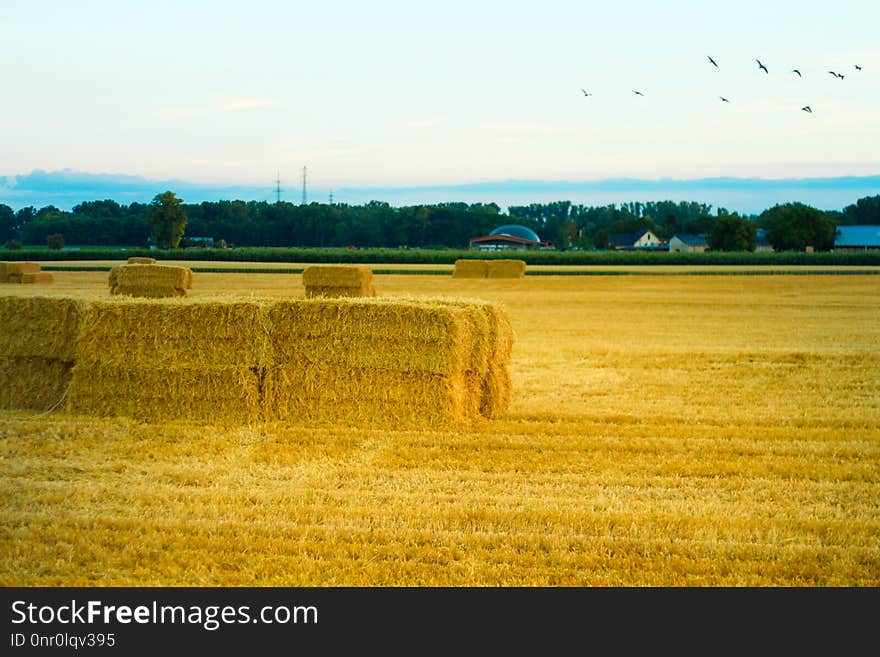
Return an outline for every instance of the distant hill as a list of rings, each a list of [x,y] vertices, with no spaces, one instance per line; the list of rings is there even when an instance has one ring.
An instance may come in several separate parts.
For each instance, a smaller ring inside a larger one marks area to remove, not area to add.
[[[587,181],[512,180],[448,185],[401,186],[394,187],[307,188],[307,201],[329,202],[331,192],[334,202],[358,205],[374,200],[399,206],[445,202],[496,203],[505,212],[509,206],[570,200],[575,205],[597,206],[634,201],[694,201],[746,214],[756,214],[776,204],[797,201],[826,210],[838,210],[865,196],[880,194],[880,175],[839,177],[774,179],[722,177],[693,179],[643,179],[621,178]],[[148,203],[157,193],[172,190],[187,203],[222,200],[275,201],[274,181],[261,186],[207,184],[176,180],[155,180],[123,174],[96,174],[65,169],[51,172],[36,170],[28,174],[0,176],[0,202],[17,209],[31,205],[37,208],[53,205],[62,210],[69,210],[79,202],[110,199],[126,205],[135,202]],[[282,191],[281,199],[297,203],[301,201],[301,187]]]

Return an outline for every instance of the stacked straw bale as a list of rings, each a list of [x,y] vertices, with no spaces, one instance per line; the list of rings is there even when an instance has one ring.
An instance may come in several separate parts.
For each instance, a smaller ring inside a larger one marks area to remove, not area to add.
[[[526,265],[525,261],[516,259],[493,259],[489,260],[461,259],[455,262],[453,277],[458,278],[521,278],[525,277]]]
[[[483,414],[483,382],[490,372],[489,359],[494,352],[489,313],[479,303],[390,298],[386,299],[320,299],[290,300],[273,303],[268,311],[273,363],[267,370],[263,391],[267,419],[299,419],[393,425],[433,422],[460,422]]]
[[[322,298],[280,300],[220,298],[182,299],[143,299],[121,296],[87,301],[71,297],[0,297],[0,408],[55,409],[66,394],[66,411],[99,416],[127,416],[151,422],[182,420],[243,423],[265,420],[325,421],[390,426],[452,422],[497,416],[506,411],[510,400],[509,361],[514,338],[504,308],[491,302],[469,299],[387,298],[334,299]]]
[[[303,272],[303,281],[306,297],[371,297],[376,295],[375,290],[372,284],[372,271],[368,266],[354,265],[318,265],[306,267]]]
[[[189,420],[249,423],[260,419],[260,382],[267,357],[267,331],[263,306],[253,300],[201,299],[196,302],[180,299],[141,299],[118,297],[93,301],[78,339],[78,354],[68,394],[68,410],[75,413],[105,416],[124,415],[147,421]]]
[[[0,298],[0,409],[51,410],[59,405],[69,384],[76,354],[76,338],[87,311],[87,305],[84,301],[65,297],[12,296]]]
[[[156,264],[156,259],[151,257],[136,256],[132,256],[127,259],[127,264]]]
[[[486,278],[488,270],[488,261],[475,259],[459,259],[455,261],[453,273],[453,278]]]
[[[49,272],[42,272],[40,263],[34,262],[0,262],[0,282],[8,283],[29,284],[37,284],[50,283],[54,282],[54,276]]]
[[[126,295],[134,297],[159,298],[168,297],[184,297],[192,286],[192,270],[186,267],[137,263],[116,266],[111,269],[108,279],[111,295]]]

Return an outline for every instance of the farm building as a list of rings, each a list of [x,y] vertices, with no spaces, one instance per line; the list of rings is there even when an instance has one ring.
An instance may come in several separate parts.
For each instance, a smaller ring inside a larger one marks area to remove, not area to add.
[[[834,251],[843,252],[880,251],[880,225],[845,225],[843,226],[838,226],[834,246]]]
[[[649,229],[644,229],[632,234],[614,234],[609,237],[609,242],[612,249],[617,250],[650,249],[656,249],[662,246],[663,243],[661,239]]]
[[[704,252],[708,248],[706,234],[675,234],[669,241],[669,252]]]
[[[542,243],[538,235],[528,227],[514,224],[509,224],[498,227],[485,236],[476,237],[469,240],[469,248],[475,250],[493,251],[502,250],[523,250],[539,248],[548,248],[548,244]]]

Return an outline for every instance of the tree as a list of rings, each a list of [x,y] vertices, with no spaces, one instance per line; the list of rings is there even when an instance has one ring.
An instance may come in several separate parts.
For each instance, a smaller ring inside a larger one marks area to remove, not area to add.
[[[50,249],[55,250],[59,250],[63,249],[64,245],[64,238],[62,234],[58,233],[54,233],[47,236],[47,244]]]
[[[880,225],[880,195],[859,198],[856,203],[845,207],[842,212],[842,216],[839,223],[845,225]]]
[[[768,239],[775,251],[803,251],[807,246],[811,246],[817,251],[826,251],[833,248],[836,229],[834,222],[822,210],[796,202],[777,205],[763,212],[759,217],[759,221],[769,229]]]
[[[729,214],[725,212],[716,218],[707,237],[708,248],[714,251],[754,251],[756,247],[756,228],[751,222],[736,213]]]
[[[149,205],[148,219],[152,229],[153,240],[159,248],[177,248],[184,233],[188,217],[182,207],[183,201],[177,198],[174,192],[167,191],[156,195]]]

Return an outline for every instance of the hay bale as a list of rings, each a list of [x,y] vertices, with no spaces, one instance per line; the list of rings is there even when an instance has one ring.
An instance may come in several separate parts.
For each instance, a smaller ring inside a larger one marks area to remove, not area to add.
[[[318,297],[366,297],[375,296],[375,290],[372,284],[372,271],[368,266],[352,265],[317,265],[306,267],[303,272],[303,283],[305,287],[305,294],[307,298]]]
[[[522,278],[525,276],[526,264],[524,260],[508,259],[488,260],[487,278]]]
[[[473,396],[463,377],[453,377],[423,372],[313,365],[307,367],[290,364],[269,367],[263,384],[264,404],[267,419],[288,421],[297,420],[339,422],[401,426],[464,421],[474,416]]]
[[[70,412],[107,416],[126,416],[153,422],[178,419],[243,423],[261,419],[261,383],[265,364],[269,362],[268,339],[264,305],[261,301],[223,298],[207,298],[195,300],[115,298],[94,301],[79,334],[77,361],[72,371],[67,408]]]
[[[457,278],[486,278],[488,271],[488,263],[486,260],[472,259],[460,259],[455,261],[452,277]]]
[[[504,307],[500,303],[474,299],[465,300],[445,300],[441,302],[461,307],[470,308],[471,312],[480,314],[482,319],[473,318],[477,332],[483,338],[474,341],[472,363],[469,369],[472,385],[476,387],[480,414],[490,418],[497,418],[508,411],[512,397],[512,380],[509,369],[515,337],[508,315]]]
[[[49,284],[54,282],[54,277],[52,273],[48,272],[41,272],[35,273],[25,273],[21,275],[21,283],[26,284]]]
[[[127,259],[127,264],[149,264],[153,265],[157,263],[156,259],[151,257],[133,256]]]
[[[271,343],[275,364],[295,363],[329,365],[342,367],[392,369],[404,371],[420,371],[441,374],[463,373],[470,359],[471,329],[464,310],[450,308],[439,303],[402,301],[389,298],[355,299],[328,299],[314,298],[285,300],[272,303],[268,310]]]
[[[13,275],[30,274],[40,273],[41,269],[41,265],[36,262],[7,262],[5,267],[7,276]]]
[[[186,290],[191,289],[192,283],[192,270],[185,267],[151,264],[126,264],[113,267],[108,276],[111,295],[123,295],[152,298],[186,296]]]
[[[76,349],[76,340],[89,305],[84,300],[71,297],[53,296],[5,296],[0,299],[0,356],[25,357],[35,357],[68,361],[74,360]]]
[[[92,302],[78,338],[78,361],[87,363],[128,365],[132,367],[155,368],[169,366],[235,366],[256,367],[268,363],[268,332],[263,304],[257,300],[228,298],[206,298],[195,300],[169,299],[137,299],[125,297],[113,297]]]
[[[305,268],[302,275],[303,285],[309,287],[359,287],[370,284],[372,280],[372,271],[370,267],[358,265],[312,265]]]
[[[497,414],[507,408],[509,388],[506,357],[510,356],[509,342],[499,340],[506,317],[502,307],[480,300],[403,297],[382,299],[290,300],[275,302],[268,309],[273,365],[268,368],[263,386],[266,418],[285,420],[294,418],[365,423],[459,422],[490,413]]]
[[[7,410],[24,410],[47,411],[60,407],[71,378],[72,362],[48,358],[30,357],[0,356],[0,408]]]
[[[134,367],[112,363],[87,363],[79,361],[73,366],[67,398],[66,411],[73,413],[107,417],[124,416],[150,422],[181,420],[224,422],[240,424],[261,420],[260,395],[260,374],[255,368],[236,366],[199,367]]]
[[[8,263],[4,261],[0,261],[0,283],[6,283],[8,274],[7,273],[7,269]]]

